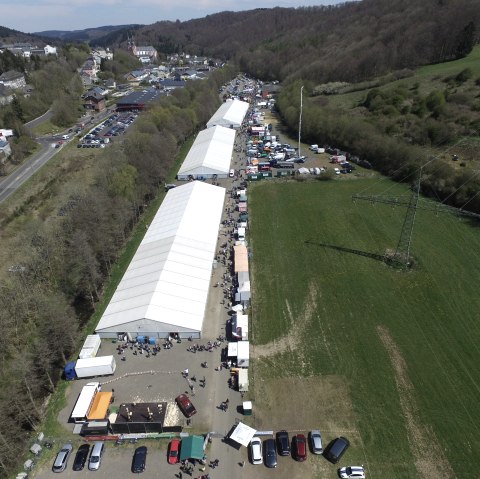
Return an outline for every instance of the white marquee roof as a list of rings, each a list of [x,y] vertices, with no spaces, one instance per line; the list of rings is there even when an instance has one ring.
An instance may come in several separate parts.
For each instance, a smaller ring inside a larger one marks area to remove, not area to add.
[[[203,130],[199,133],[180,168],[177,176],[188,175],[197,175],[222,174],[227,175],[229,172],[235,138],[235,131],[231,129],[220,126],[215,127]]]
[[[134,329],[135,324],[148,324],[151,332],[153,323],[161,330],[168,324],[170,331],[176,327],[180,330],[201,331],[208,294],[212,268],[225,196],[225,189],[197,181],[170,190],[157,213],[97,326],[96,331],[138,332]]]
[[[238,128],[241,126],[249,107],[249,103],[238,100],[226,100],[218,109],[207,123],[207,128],[217,125],[220,125],[229,128],[233,125],[233,128]]]

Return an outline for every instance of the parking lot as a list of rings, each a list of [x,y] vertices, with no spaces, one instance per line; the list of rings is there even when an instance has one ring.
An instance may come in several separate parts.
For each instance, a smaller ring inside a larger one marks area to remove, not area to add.
[[[138,115],[137,113],[129,112],[123,112],[121,113],[114,113],[92,128],[83,136],[80,139],[77,145],[78,148],[104,148],[109,144],[114,141],[114,138],[125,133],[128,128],[135,120]]]

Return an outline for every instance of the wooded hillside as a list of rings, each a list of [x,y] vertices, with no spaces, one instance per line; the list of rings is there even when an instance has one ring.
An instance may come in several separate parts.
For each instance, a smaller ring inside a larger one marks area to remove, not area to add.
[[[477,38],[475,28],[480,19],[480,10],[476,0],[364,0],[332,6],[289,8],[259,9],[243,12],[224,12],[185,22],[160,22],[138,29],[135,33],[136,44],[151,44],[164,53],[184,52],[200,55],[208,54],[227,59],[236,59],[241,69],[259,78],[283,80],[299,77],[317,82],[336,80],[359,81],[397,69],[445,61],[461,57],[470,51]],[[109,36],[108,40],[125,41],[124,31]]]

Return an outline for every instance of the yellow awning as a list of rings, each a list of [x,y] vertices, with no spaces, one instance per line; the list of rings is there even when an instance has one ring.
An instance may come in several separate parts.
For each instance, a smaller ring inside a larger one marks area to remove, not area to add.
[[[87,416],[87,420],[102,420],[106,418],[113,393],[111,392],[98,392],[95,397],[93,403]]]

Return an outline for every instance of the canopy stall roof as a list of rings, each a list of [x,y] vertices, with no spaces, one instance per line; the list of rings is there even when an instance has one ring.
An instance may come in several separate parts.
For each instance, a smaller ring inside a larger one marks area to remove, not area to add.
[[[228,127],[233,126],[233,128],[238,128],[241,126],[249,107],[249,103],[238,100],[226,100],[218,109],[207,123],[207,128],[217,125]]]
[[[197,436],[193,435],[182,439],[181,443],[180,454],[180,461],[190,459],[204,460],[204,451],[203,447],[204,445],[204,440],[202,436]]]
[[[179,170],[178,177],[190,175],[210,175],[212,174],[225,175],[229,173],[235,138],[235,131],[231,129],[219,126],[200,131]]]
[[[112,399],[113,393],[111,392],[98,392],[95,396],[87,417],[88,420],[103,420],[107,415],[110,404]]]
[[[234,249],[234,273],[243,272],[248,272],[249,269],[248,264],[248,251],[245,245],[237,245],[233,247]]]
[[[254,436],[255,436],[256,430],[245,424],[240,421],[230,436],[230,439],[248,448],[248,446]]]
[[[123,333],[121,326],[140,320],[148,320],[159,323],[165,323],[195,331],[201,331],[208,294],[212,268],[226,189],[195,181],[170,190],[152,222],[110,302],[96,328],[97,332],[117,327]]]

